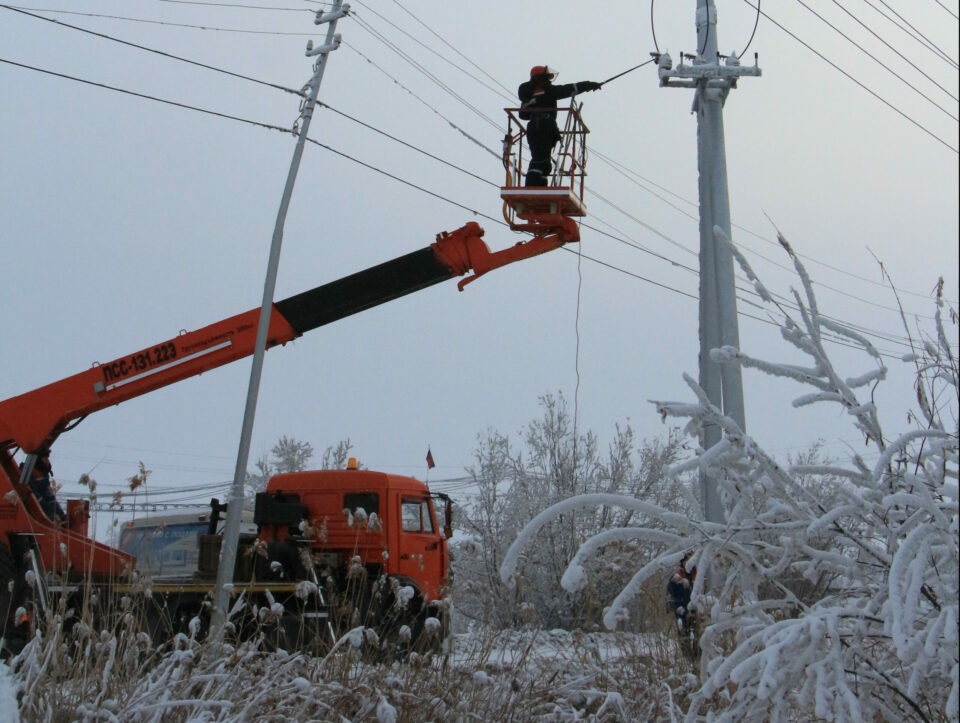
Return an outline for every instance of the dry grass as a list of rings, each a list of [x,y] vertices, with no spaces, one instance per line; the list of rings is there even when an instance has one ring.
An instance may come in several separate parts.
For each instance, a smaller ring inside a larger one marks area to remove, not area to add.
[[[458,635],[453,655],[410,652],[403,656],[385,652],[379,635],[369,628],[356,628],[324,657],[273,649],[265,630],[239,645],[204,641],[183,633],[157,647],[143,629],[141,618],[129,600],[95,616],[92,607],[70,609],[64,599],[37,626],[25,649],[7,661],[24,721],[341,721],[418,722],[422,721],[637,720],[671,720],[679,716],[695,678],[669,634],[605,634],[525,629],[495,633],[489,631]]]

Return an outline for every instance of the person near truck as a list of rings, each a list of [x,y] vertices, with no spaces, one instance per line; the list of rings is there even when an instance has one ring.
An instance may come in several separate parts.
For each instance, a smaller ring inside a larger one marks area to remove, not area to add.
[[[688,563],[695,551],[690,550],[684,555],[679,569],[672,574],[667,585],[667,595],[670,608],[676,617],[677,627],[685,652],[695,654],[696,649],[697,625],[696,614],[690,611],[692,589],[697,575],[696,565],[688,567]]]
[[[43,453],[36,458],[28,484],[43,511],[51,521],[59,522],[65,519],[65,515],[55,496],[52,479],[52,467],[48,453]]]
[[[531,154],[531,158],[525,180],[525,186],[530,187],[545,186],[552,171],[552,153],[555,146],[562,138],[556,121],[557,113],[557,100],[571,97],[579,93],[597,90],[602,87],[602,83],[586,81],[555,86],[552,81],[557,77],[557,72],[545,64],[531,67],[530,79],[519,86],[518,95],[521,103],[520,118],[527,121],[526,135]]]

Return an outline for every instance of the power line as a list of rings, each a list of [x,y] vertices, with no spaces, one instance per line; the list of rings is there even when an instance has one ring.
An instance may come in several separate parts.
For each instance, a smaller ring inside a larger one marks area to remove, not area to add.
[[[58,14],[99,18],[146,24],[219,32],[245,34],[302,37],[315,38],[319,33],[290,32],[240,29],[164,21],[100,13],[84,12],[58,9],[15,6],[9,6],[14,9],[36,12],[46,12]]]
[[[367,123],[334,108],[328,104],[318,101],[317,105],[328,109],[336,114],[385,137],[401,145],[424,155],[436,161],[495,188],[500,188],[497,184],[490,181],[474,173],[454,164],[410,143],[400,139]]]
[[[812,14],[867,56],[934,106],[955,121],[960,121],[960,118],[941,106],[926,94],[903,77],[851,38],[823,16],[808,5],[802,0],[796,0],[796,2],[806,9]],[[956,96],[950,95],[952,99],[957,100]],[[938,84],[941,89],[945,90]]]
[[[841,68],[798,36],[774,19],[765,11],[759,10],[758,6],[753,4],[752,0],[744,0],[745,4],[757,10],[774,25],[812,52],[837,71],[909,122],[954,153],[960,155],[960,150],[955,148],[928,129],[908,114],[904,112],[860,81]]]
[[[641,181],[650,185],[673,197],[694,209],[698,208],[697,203],[688,199],[642,175],[591,147],[591,153],[616,170],[624,177],[632,183],[682,214],[699,223],[698,217],[671,203],[658,194],[646,187]],[[880,288],[889,289],[886,284],[835,266],[806,254],[798,253],[799,257],[804,260],[821,266],[830,270]],[[748,234],[765,243],[779,249],[779,243],[771,240],[760,234],[742,225],[734,223],[733,227]],[[898,292],[931,301],[930,294],[898,289]],[[752,249],[745,249],[761,258],[765,258]],[[954,300],[946,300],[955,307],[959,303]],[[854,297],[874,306],[874,302]],[[832,288],[820,283],[825,288]]]
[[[467,132],[441,113],[434,107],[421,98],[384,69],[368,57],[348,43],[343,41],[341,45],[347,47],[356,53],[368,63],[373,66],[406,92],[441,118],[456,131],[472,142],[485,150],[499,160],[501,159],[501,155],[483,144],[483,143]]]
[[[353,13],[352,17],[356,22],[357,26],[364,30],[374,37],[399,56],[406,62],[445,92],[462,104],[471,111],[499,131],[503,130],[499,124],[457,93],[445,83],[436,76],[428,71],[425,67],[402,50],[394,43],[388,39],[368,22]]]
[[[511,102],[513,101],[513,96],[508,88],[507,88],[494,77],[488,73],[443,37],[427,25],[409,10],[396,0],[393,0],[395,4],[426,29],[435,37],[478,70],[484,75],[504,90]]]
[[[960,99],[950,91],[939,83],[903,54],[879,35],[856,16],[837,0],[833,0],[834,4],[838,6],[840,9],[882,43],[889,49],[932,83],[948,95],[955,101],[960,101]]]
[[[291,129],[286,129],[264,123],[184,104],[102,84],[0,58],[1,62],[71,80],[158,102],[169,104],[178,107],[287,133],[292,133]],[[505,222],[478,211],[447,197],[420,186],[341,151],[313,139],[307,138],[309,142],[342,157],[424,193],[505,227]],[[694,299],[696,296],[662,283],[583,254],[584,258],[651,284]],[[775,322],[750,315],[741,311],[740,314],[748,318],[776,325]],[[610,236],[601,230],[594,229],[603,235]],[[641,250],[652,254],[649,250],[637,246]],[[577,253],[566,248],[570,253]]]
[[[938,5],[946,11],[955,19],[960,21],[960,17],[949,8],[940,0],[934,0],[936,3]]]
[[[69,28],[74,29],[150,52],[191,64],[264,85],[302,96],[302,92],[279,85],[263,81],[230,71],[194,61],[151,48],[112,37],[104,34],[98,33],[82,28],[39,16],[26,12],[21,8],[13,7],[6,5],[0,5],[1,7],[25,14],[35,18],[49,21],[63,26]],[[651,180],[643,177],[634,171],[606,156],[598,151],[593,150],[593,153],[641,188],[676,210],[694,220],[698,220],[695,216],[682,210],[665,199],[636,181],[636,180],[625,174],[625,170],[637,177],[641,178],[646,182],[690,205],[696,208],[696,204],[657,184]],[[398,80],[362,53],[351,47],[356,52],[369,63],[373,65],[379,70],[422,103],[423,103],[435,113],[439,115],[469,140],[479,145],[492,155],[499,157],[494,151],[484,145],[472,136],[464,131],[451,121],[442,115],[435,107],[428,104],[407,88],[401,84]],[[805,259],[821,265],[832,270],[872,284],[886,288],[884,284],[852,273],[846,270],[835,267],[811,257],[801,254],[800,256]],[[827,288],[840,294],[852,298],[856,299],[868,304],[881,307],[891,311],[899,311],[899,310],[874,303],[822,283],[819,284],[824,288]],[[767,243],[776,245],[774,242],[744,227],[734,224],[734,226]],[[754,253],[764,260],[781,268],[787,268],[782,265],[763,256],[763,255],[749,249],[744,249]],[[926,299],[929,299],[929,295],[918,293],[903,289],[903,293]],[[209,27],[193,26],[188,26],[200,29],[210,29]],[[256,9],[273,9],[271,8],[262,8],[262,6],[256,6]],[[384,133],[369,126],[367,126],[379,133]],[[605,201],[606,199],[598,194],[598,197]],[[210,4],[208,3],[190,3],[193,4]],[[920,316],[926,318],[930,317],[921,314]],[[124,18],[131,20],[138,20],[133,18]],[[216,5],[226,5],[221,2]],[[253,6],[238,6],[241,7],[255,7]],[[63,11],[49,11],[52,12],[65,12]],[[429,26],[423,25],[429,30]],[[668,239],[666,239],[672,243],[676,243]],[[221,28],[219,30],[229,30]],[[82,13],[72,13],[75,14],[84,14]],[[422,24],[422,21],[417,20]]]
[[[636,250],[640,250],[666,262],[697,275],[700,273],[691,267],[681,264],[651,250],[641,245],[634,241],[629,241],[613,236],[593,227],[588,224],[583,224],[584,227],[593,230],[614,240],[624,244]],[[426,155],[491,186],[497,187],[495,184],[472,173],[436,157],[424,151],[379,130],[368,124],[364,123],[342,113],[346,117],[351,119],[372,130],[386,136],[391,139]],[[370,169],[384,174],[395,180],[411,185],[416,189],[452,203],[456,203],[445,197],[442,197],[418,186],[411,184],[397,176],[388,173],[380,169],[365,163],[349,155],[313,140],[307,139],[311,142],[321,146],[328,150],[344,157]],[[630,218],[683,250],[696,255],[696,254],[688,249],[678,242],[649,225],[628,214],[629,219]],[[853,328],[874,334],[880,338],[893,342],[898,340],[883,335],[883,333],[868,329],[825,315],[826,318],[842,323],[846,323]],[[780,296],[781,301],[789,308],[796,310],[796,307],[791,305],[790,301],[784,297]],[[760,296],[752,289],[745,290],[741,288],[740,291],[756,296]],[[626,212],[612,204],[614,208],[626,214]],[[475,210],[473,212],[479,215],[484,216]],[[484,217],[490,220],[495,220],[488,216]],[[649,280],[644,278],[647,282],[656,283]],[[466,206],[460,206],[468,210]],[[603,197],[597,196],[602,199]]]
[[[902,310],[872,301],[850,293],[825,283],[817,281],[819,287],[830,290],[842,296],[856,300],[871,307],[881,309],[895,313],[899,315]],[[780,269],[793,273],[793,268],[772,259],[755,250],[745,246],[741,243],[738,248]],[[626,216],[647,228],[652,228],[647,224],[641,221],[621,208],[607,201],[603,196],[591,191],[594,195],[608,203],[612,207]],[[656,194],[640,185],[636,184],[698,224],[698,218],[675,206]],[[690,249],[658,232],[655,233],[665,238],[685,252],[694,256],[698,255],[697,251]],[[932,319],[932,315],[910,312],[911,315],[926,319]],[[756,234],[734,223],[734,227],[744,230],[762,240],[767,240]],[[929,296],[923,298],[930,300]],[[775,244],[779,249],[779,244]]]
[[[889,6],[885,0],[878,0],[879,3],[885,7],[921,38],[946,59],[955,66],[958,65],[957,61],[953,59],[915,27],[894,9]]]
[[[507,226],[503,221],[492,217],[442,195],[424,188],[382,169],[360,160],[355,157],[313,139],[307,138],[308,142],[323,148],[333,153],[378,173],[433,197],[446,202],[503,226]],[[672,291],[696,300],[697,296],[627,270],[610,263],[588,256],[583,254],[584,258],[661,288]],[[751,319],[778,326],[775,322],[750,315],[739,310],[739,314]],[[831,339],[837,344],[854,348],[859,348],[855,345],[845,342],[839,339]],[[610,236],[604,232],[584,224],[583,225],[604,235]],[[653,253],[646,249],[632,244],[627,244],[649,253]],[[579,253],[565,247],[560,247],[571,253]],[[848,324],[852,329],[857,325]],[[625,243],[622,239],[614,239]],[[892,354],[889,358],[897,358]],[[826,315],[822,315],[826,318],[832,318]]]
[[[196,0],[157,0],[161,2],[189,5],[221,7],[263,10],[303,12],[314,14],[314,11],[307,8],[284,8],[268,6],[260,6],[206,1]]]
[[[73,81],[137,97],[215,116],[290,134],[291,130],[270,124],[251,120],[207,109],[120,88],[33,66],[16,62],[8,59],[0,58],[0,62]]]
[[[960,68],[957,63],[940,51],[918,36],[912,31],[905,27],[899,22],[888,15],[869,0],[863,0],[871,9],[906,35],[955,69]]]
[[[293,89],[213,66],[188,59],[162,51],[77,26],[65,23],[56,19],[43,17],[9,5],[0,4],[0,8],[4,8],[40,20],[85,33],[162,56],[231,76],[276,89],[302,97],[306,94],[302,91]]]
[[[487,89],[503,97],[504,95],[499,89],[493,88],[483,81],[445,57],[435,50],[413,36],[379,13],[377,12],[360,0],[354,0],[358,4],[364,7],[372,13],[380,18],[401,33],[409,38],[444,62],[450,65],[457,70],[463,73]],[[512,100],[512,96],[507,96],[508,99]]]

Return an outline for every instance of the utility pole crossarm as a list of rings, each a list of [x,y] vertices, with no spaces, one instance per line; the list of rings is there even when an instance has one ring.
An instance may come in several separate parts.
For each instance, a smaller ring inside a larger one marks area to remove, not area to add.
[[[683,64],[681,56],[681,64],[674,68],[671,56],[667,53],[660,56],[658,63],[658,72],[661,87],[695,88],[705,81],[708,88],[720,88],[725,89],[736,88],[737,80],[742,76],[758,77],[762,75],[756,54],[753,66],[741,66],[738,57],[733,54],[724,58],[724,64],[708,62],[701,58],[695,58],[693,64]]]

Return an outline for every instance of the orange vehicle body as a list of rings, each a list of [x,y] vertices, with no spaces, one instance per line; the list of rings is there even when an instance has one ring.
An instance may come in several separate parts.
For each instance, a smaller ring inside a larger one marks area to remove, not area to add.
[[[114,585],[135,570],[135,557],[89,538],[87,528],[89,516],[87,501],[70,501],[65,520],[51,521],[35,498],[28,483],[35,460],[51,450],[57,438],[89,414],[253,354],[260,310],[254,309],[104,363],[94,363],[88,370],[0,402],[0,606],[9,622],[21,599],[38,592],[25,589],[24,576],[31,569],[40,580],[56,574],[61,580]],[[282,475],[270,481],[270,491],[302,495],[308,519],[325,525],[333,546],[316,545],[313,551],[327,559],[359,564],[370,575],[381,573],[414,587],[425,606],[440,595],[446,581],[448,559],[444,533],[449,536],[449,504],[443,524],[437,519],[431,496],[423,483],[410,478],[353,470]],[[579,239],[577,224],[560,214],[546,214],[531,230],[533,239],[493,253],[481,239],[485,231],[472,221],[456,231],[438,234],[435,242],[419,250],[273,304],[270,317],[266,348],[285,344],[310,330],[473,270],[474,274],[461,282],[458,288],[495,268],[546,252]],[[359,493],[379,495],[381,531],[368,530],[362,543],[356,536],[359,528],[346,526],[341,497],[355,486]],[[422,505],[419,530],[404,529],[403,513],[416,499]],[[281,542],[292,530],[268,521],[261,534],[265,541]],[[27,456],[21,466],[14,457],[19,451]]]
[[[446,540],[450,533],[450,520],[439,519],[432,496],[426,484],[414,478],[365,470],[339,470],[309,471],[276,475],[268,482],[267,493],[277,495],[296,494],[307,512],[311,552],[333,572],[347,569],[351,563],[363,565],[370,577],[382,574],[399,579],[402,584],[411,584],[427,604],[440,599],[447,582],[449,559]],[[283,539],[290,533],[279,525],[279,530],[261,529],[261,540]]]

